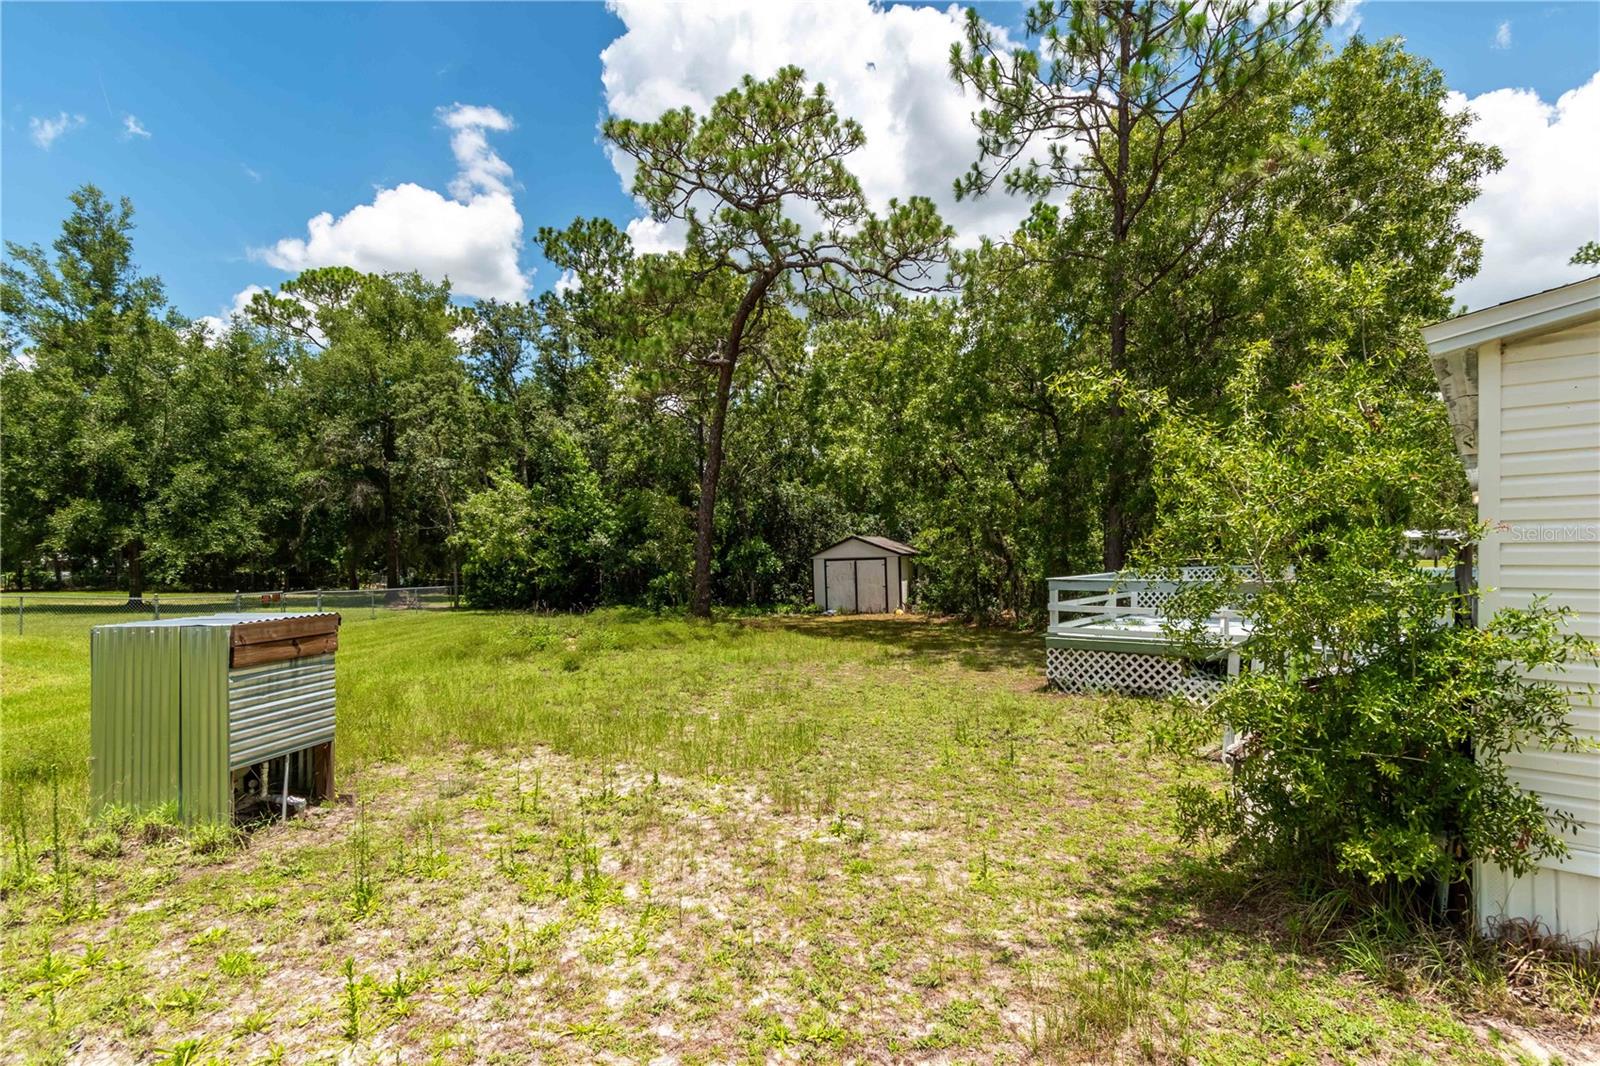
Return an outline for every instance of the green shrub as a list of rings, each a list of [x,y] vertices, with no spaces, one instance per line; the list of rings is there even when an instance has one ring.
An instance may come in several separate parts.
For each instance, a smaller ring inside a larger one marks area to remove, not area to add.
[[[1208,705],[1176,709],[1164,738],[1186,746],[1229,725],[1246,739],[1229,791],[1187,790],[1182,805],[1185,831],[1227,835],[1244,857],[1320,879],[1403,889],[1460,880],[1474,858],[1526,873],[1542,857],[1565,853],[1564,835],[1577,825],[1569,811],[1549,812],[1508,778],[1504,757],[1520,747],[1576,748],[1565,691],[1542,677],[1595,650],[1565,627],[1564,614],[1544,607],[1502,610],[1475,628],[1448,570],[1476,537],[1469,498],[1439,401],[1396,361],[1357,365],[1333,361],[1275,405],[1245,376],[1234,398],[1239,417],[1223,426],[1167,412],[1155,433],[1160,518],[1146,561],[1154,574],[1200,556],[1237,564],[1171,601],[1168,625],[1186,641],[1215,644],[1194,625],[1220,605],[1234,604],[1254,626],[1245,657],[1256,664]],[[1459,531],[1436,539],[1443,568],[1423,566],[1408,530]]]
[[[596,476],[575,444],[563,435],[550,441],[550,467],[545,478],[530,489],[504,470],[494,473],[489,487],[469,497],[462,507],[459,531],[451,537],[452,547],[462,554],[463,591],[469,605],[486,608],[579,607],[592,605],[598,594],[601,562],[609,545],[610,516]]]

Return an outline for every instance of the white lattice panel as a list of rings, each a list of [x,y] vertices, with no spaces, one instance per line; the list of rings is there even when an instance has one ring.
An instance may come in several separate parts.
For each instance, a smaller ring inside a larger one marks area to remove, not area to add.
[[[1186,582],[1210,581],[1216,579],[1222,571],[1222,566],[1207,564],[1182,567],[1180,572],[1182,580]]]
[[[1163,696],[1176,693],[1191,699],[1205,699],[1222,687],[1222,679],[1198,672],[1187,660],[1153,654],[1096,651],[1072,648],[1046,647],[1046,671],[1049,682],[1067,692],[1110,692],[1138,696]]]

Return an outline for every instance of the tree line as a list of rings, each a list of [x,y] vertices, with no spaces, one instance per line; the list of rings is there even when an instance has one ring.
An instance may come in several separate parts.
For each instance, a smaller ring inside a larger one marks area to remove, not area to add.
[[[734,86],[704,114],[674,110],[652,122],[606,121],[607,142],[635,162],[634,195],[688,234],[682,252],[641,254],[604,218],[539,231],[537,245],[566,283],[525,303],[456,301],[447,282],[332,267],[310,270],[255,299],[220,332],[183,318],[136,263],[132,206],[89,185],[78,190],[52,248],[8,246],[0,292],[5,337],[1,548],[8,584],[215,588],[460,581],[474,603],[545,607],[766,605],[809,600],[811,553],[851,532],[882,533],[917,545],[923,566],[918,599],[931,609],[987,618],[1037,612],[1048,574],[1121,567],[1151,535],[1157,514],[1152,436],[1136,398],[1160,392],[1165,408],[1224,423],[1246,402],[1230,384],[1248,367],[1253,418],[1290,406],[1315,366],[1393,361],[1396,387],[1425,395],[1433,386],[1415,326],[1450,313],[1449,289],[1477,268],[1480,244],[1459,219],[1499,154],[1467,138],[1468,115],[1447,109],[1441,72],[1394,40],[1327,45],[1324,4],[1041,4],[1028,15],[1029,47],[1007,50],[974,14],[950,64],[976,102],[974,164],[957,193],[1032,197],[1032,211],[1010,237],[964,247],[925,197],[872,211],[849,167],[864,133],[796,68]]]

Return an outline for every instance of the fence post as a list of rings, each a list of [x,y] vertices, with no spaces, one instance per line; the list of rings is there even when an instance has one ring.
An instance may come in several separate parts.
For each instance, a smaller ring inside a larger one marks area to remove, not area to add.
[[[154,608],[154,620],[160,620],[161,616],[159,594],[154,594],[152,597]]]
[[[323,608],[322,600],[322,590],[319,588],[316,592],[316,609],[319,613]]]
[[[24,628],[24,622],[23,618],[24,608],[24,598],[19,594],[17,606],[18,610],[17,631],[19,636],[23,634]]]
[[[236,589],[234,596],[234,609],[236,613],[242,612],[242,596],[240,591]]]
[[[369,590],[369,618],[375,619],[375,590]]]

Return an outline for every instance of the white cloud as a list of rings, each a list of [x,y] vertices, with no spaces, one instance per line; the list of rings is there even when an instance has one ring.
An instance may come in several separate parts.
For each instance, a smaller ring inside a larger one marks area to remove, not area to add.
[[[610,114],[648,122],[669,109],[688,105],[701,114],[746,73],[766,79],[787,63],[803,67],[810,81],[825,83],[838,112],[861,122],[868,143],[847,160],[875,210],[882,211],[891,197],[930,196],[967,245],[982,236],[1009,234],[1030,204],[999,192],[958,204],[951,187],[977,157],[976,134],[969,118],[977,105],[949,76],[950,45],[963,37],[961,8],[880,7],[866,0],[830,4],[735,0],[712,5],[650,3],[645,0],[613,0],[612,7],[628,28],[601,53],[603,85]],[[627,227],[643,251],[649,241],[681,247],[682,231],[640,218]],[[612,152],[613,164],[627,187],[632,166]]]
[[[123,139],[127,140],[135,137],[150,138],[152,135],[148,129],[144,127],[138,118],[131,114],[125,114],[123,121],[124,130]]]
[[[1347,37],[1354,34],[1360,27],[1362,20],[1360,9],[1363,0],[1344,0],[1334,6],[1332,14],[1332,27],[1336,35]]]
[[[560,296],[572,291],[581,289],[582,285],[581,279],[575,270],[569,268],[563,271],[553,287],[556,295]]]
[[[680,219],[672,219],[662,222],[649,217],[631,219],[626,226],[626,233],[632,243],[633,250],[639,254],[652,254],[678,250],[682,248],[686,240],[687,224]]]
[[[41,149],[49,150],[54,142],[65,134],[86,124],[84,115],[61,112],[54,118],[30,117],[29,122],[30,133],[33,140]]]
[[[240,165],[244,174],[253,181],[259,183],[262,179],[262,175],[257,171],[246,164],[241,163]]]
[[[1510,49],[1512,42],[1512,25],[1509,19],[1498,24],[1492,43],[1492,47],[1498,50]]]
[[[222,336],[228,329],[232,319],[236,316],[242,315],[256,293],[269,291],[264,287],[252,284],[234,295],[229,306],[221,310],[218,315],[209,315],[201,316],[193,320],[193,325],[205,327],[210,339],[214,341]]]
[[[295,273],[315,266],[344,265],[370,272],[415,270],[431,280],[450,279],[455,293],[506,300],[525,299],[530,281],[518,265],[524,225],[511,193],[512,169],[489,145],[487,133],[512,130],[512,119],[494,108],[456,104],[438,111],[440,121],[449,131],[458,173],[450,185],[450,197],[410,182],[378,190],[371,203],[358,205],[339,217],[324,211],[308,221],[306,238],[285,238],[252,254],[279,269]]]
[[[450,187],[451,194],[461,201],[469,201],[480,192],[510,196],[508,184],[512,177],[511,167],[489,147],[485,131],[505,132],[514,128],[510,118],[493,108],[458,104],[448,109],[441,109],[439,113],[442,122],[453,131],[452,148],[460,170]]]
[[[1464,212],[1465,224],[1484,239],[1483,265],[1478,276],[1457,286],[1454,298],[1475,309],[1575,280],[1594,272],[1594,267],[1572,266],[1567,262],[1580,243],[1600,236],[1600,137],[1600,75],[1598,71],[1586,84],[1562,95],[1552,106],[1527,89],[1499,89],[1470,99],[1452,92],[1449,105],[1452,109],[1469,108],[1475,114],[1472,137],[1499,146],[1507,158],[1505,168],[1484,180],[1481,196]]]

